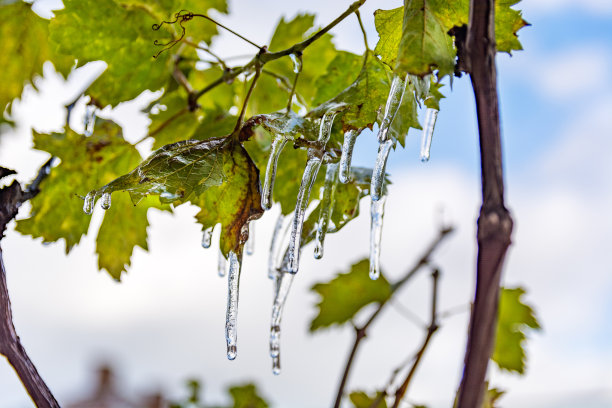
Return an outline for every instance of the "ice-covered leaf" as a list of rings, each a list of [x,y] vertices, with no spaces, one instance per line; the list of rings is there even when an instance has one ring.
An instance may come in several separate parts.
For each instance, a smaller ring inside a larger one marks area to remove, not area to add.
[[[340,325],[349,321],[365,306],[371,303],[383,303],[391,296],[391,286],[382,274],[378,280],[373,281],[368,277],[369,261],[365,259],[352,265],[350,272],[339,274],[329,282],[315,284],[311,289],[322,297],[317,305],[319,310],[317,316],[311,321],[310,332],[336,324]]]
[[[499,310],[494,353],[491,359],[502,369],[523,374],[525,369],[525,352],[524,348],[526,339],[526,334],[531,330],[535,330],[540,329],[540,325],[532,308],[528,305],[524,303],[522,298],[525,293],[524,288],[502,288],[500,293]]]
[[[256,387],[254,384],[246,384],[239,386],[234,386],[229,388],[228,391],[232,398],[233,402],[232,408],[268,408],[269,406],[267,402],[260,396]]]
[[[350,399],[352,403],[355,408],[387,408],[387,405],[385,399],[381,394],[381,392],[377,392],[375,396],[371,396],[366,393],[362,391],[355,391],[350,394]],[[378,400],[379,401],[377,405],[372,405]]]

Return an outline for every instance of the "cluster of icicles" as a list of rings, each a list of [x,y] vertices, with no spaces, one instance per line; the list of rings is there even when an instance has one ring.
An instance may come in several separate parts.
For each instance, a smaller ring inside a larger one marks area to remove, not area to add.
[[[274,297],[272,310],[269,349],[274,374],[280,374],[280,328],[283,309],[292,281],[299,268],[303,225],[312,187],[325,159],[310,151],[298,192],[296,207],[290,222],[284,229],[285,218],[281,213],[276,222],[271,241],[268,266],[268,276],[274,283]],[[370,189],[371,203],[370,259],[369,276],[374,280],[380,276],[380,254],[385,200],[385,169],[388,156],[396,141],[388,135],[392,124],[402,102],[408,80],[394,76],[378,134],[379,148],[372,176]],[[351,179],[351,164],[353,148],[359,132],[351,130],[345,132],[339,163],[326,163],[324,186],[320,198],[320,212],[316,228],[314,256],[317,260],[323,257],[324,240],[330,220],[336,180],[347,184]],[[218,273],[220,277],[228,276],[228,298],[225,331],[228,359],[233,360],[237,355],[237,319],[239,284],[242,256],[230,250],[228,260],[220,251],[218,265]],[[278,159],[289,138],[279,133],[271,140],[270,154],[264,178],[261,199],[262,206],[266,211],[272,207],[272,198]],[[430,108],[426,110],[420,154],[422,162],[429,160],[432,138],[438,111]],[[320,121],[318,140],[320,146],[325,146],[329,140],[335,116],[347,108],[345,104],[335,104],[328,109]],[[254,248],[254,229],[251,223],[245,249],[246,255],[252,255]],[[88,214],[92,213],[97,195],[90,193],[85,197],[84,212]],[[213,227],[203,230],[202,245],[205,249],[211,246]],[[106,210],[111,207],[111,195],[106,192],[101,194],[101,207]],[[92,113],[88,111],[86,121],[86,133],[91,134]],[[283,245],[288,236],[288,245]]]

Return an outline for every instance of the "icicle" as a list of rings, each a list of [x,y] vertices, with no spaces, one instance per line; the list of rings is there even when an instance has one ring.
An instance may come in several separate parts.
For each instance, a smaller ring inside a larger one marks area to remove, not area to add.
[[[370,245],[370,253],[369,257],[370,261],[369,271],[369,275],[372,280],[378,279],[380,272],[380,260],[381,244],[384,209],[386,198],[386,196],[382,196],[378,201],[371,200],[371,210],[370,208],[371,218]]]
[[[350,181],[350,175],[352,156],[354,146],[356,139],[359,134],[356,130],[350,130],[344,133],[344,139],[341,153],[340,164],[339,177],[339,181],[345,184]]]
[[[326,234],[333,204],[336,181],[336,177],[338,173],[338,163],[331,163],[327,165],[326,170],[325,182],[322,195],[320,202],[320,210],[315,239],[314,257],[320,260],[323,256],[323,250],[325,235]]]
[[[371,179],[371,193],[372,201],[378,201],[381,197],[383,195],[385,178],[385,171],[387,159],[393,143],[393,139],[389,139],[379,145],[378,153]]]
[[[270,149],[270,154],[267,166],[264,180],[264,184],[261,201],[262,206],[265,210],[269,210],[272,205],[272,197],[277,167],[278,159],[282,151],[288,140],[282,135],[276,135],[272,141]]]
[[[335,104],[327,110],[321,119],[319,131],[318,141],[325,145],[330,138],[334,120],[336,116],[340,111],[344,110],[348,105],[342,103],[340,104]]]
[[[430,156],[430,152],[433,134],[436,121],[438,113],[438,110],[429,107],[426,111],[425,119],[423,129],[420,155],[421,161],[425,162],[429,160]]]
[[[412,77],[415,88],[416,94],[419,100],[425,100],[429,96],[431,80],[429,75],[427,75],[422,78],[417,76]],[[419,105],[420,107],[420,102]]]
[[[111,194],[109,193],[103,193],[101,197],[101,205],[102,209],[106,210],[110,209],[111,205]]]
[[[202,247],[207,249],[210,248],[211,244],[213,229],[212,227],[208,227],[210,228],[206,228],[203,232],[202,241]]]
[[[247,255],[253,255],[254,251],[255,230],[255,223],[250,221],[249,226],[249,235],[247,241],[245,245],[245,250]]]
[[[280,375],[281,371],[280,362],[280,356],[278,356],[272,358],[272,371],[274,375]]]
[[[269,260],[268,265],[268,277],[273,280],[276,276],[277,270],[277,252],[279,251],[279,247],[282,243],[281,231],[283,225],[284,217],[281,211],[277,220],[274,228],[270,246]]]
[[[96,196],[94,192],[89,192],[86,196],[84,200],[84,203],[83,210],[85,214],[90,215],[92,214],[95,203],[95,200]]]
[[[289,55],[293,63],[293,72],[297,74],[301,72],[302,70],[302,58],[301,54],[293,53]]]
[[[227,265],[227,261],[222,252],[220,250],[219,254],[218,263],[218,275],[223,278],[226,274]]]
[[[225,333],[227,345],[227,356],[229,360],[235,360],[237,353],[237,324],[238,304],[239,284],[241,264],[241,261],[233,251],[230,251],[229,256],[229,261],[230,265],[228,277],[228,301],[226,315],[226,320]]]
[[[87,136],[91,136],[93,133],[95,124],[96,116],[96,107],[92,105],[87,105],[84,120],[84,135]]]
[[[378,134],[378,140],[382,143],[388,139],[388,132],[399,108],[406,88],[406,81],[398,76],[394,75],[385,108],[383,118],[381,122]]]
[[[280,356],[280,338],[281,330],[280,326],[284,307],[290,287],[294,278],[294,274],[288,273],[287,266],[288,256],[286,256],[282,267],[281,268],[281,273],[276,282],[275,296],[272,310],[270,334],[270,356],[274,359],[278,359]]]
[[[299,266],[299,261],[301,241],[301,237],[305,213],[309,200],[311,190],[321,165],[321,159],[314,157],[307,161],[298,193],[296,206],[293,220],[288,252],[288,270],[292,273],[297,273]]]

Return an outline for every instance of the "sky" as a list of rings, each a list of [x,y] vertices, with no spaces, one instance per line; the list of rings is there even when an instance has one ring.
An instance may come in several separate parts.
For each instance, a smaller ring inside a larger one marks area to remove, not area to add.
[[[301,267],[289,296],[282,325],[282,375],[272,376],[267,348],[272,286],[266,276],[267,250],[278,208],[271,209],[256,225],[255,255],[244,260],[240,294],[238,358],[230,363],[225,356],[224,325],[227,283],[216,276],[217,251],[201,249],[200,227],[193,222],[194,208],[179,207],[174,216],[150,211],[149,253],[136,249],[130,270],[119,285],[96,268],[93,239],[88,237],[66,257],[63,243],[44,245],[9,229],[2,243],[16,327],[32,359],[60,402],[79,399],[86,391],[98,362],[109,360],[116,366],[123,387],[130,395],[160,390],[174,399],[184,395],[183,381],[194,376],[202,380],[207,403],[226,403],[225,386],[253,380],[274,407],[312,408],[330,405],[352,338],[351,328],[332,328],[313,335],[307,332],[317,298],[309,289],[314,283],[327,280],[368,254],[369,202],[362,202],[361,216],[340,233],[327,237],[324,260],[313,260],[310,246],[304,249]],[[608,180],[612,170],[612,87],[607,74],[612,72],[612,3],[608,0],[526,0],[519,4],[531,26],[519,31],[524,51],[497,57],[507,201],[516,223],[504,271],[504,285],[526,287],[526,301],[533,306],[544,329],[529,336],[527,374],[521,377],[489,369],[492,384],[507,391],[501,401],[502,407],[549,408],[600,408],[612,406],[612,270],[609,259],[612,236],[612,183]],[[475,224],[480,199],[478,145],[474,104],[468,77],[444,87],[445,95],[436,127],[430,162],[423,164],[418,160],[419,131],[408,135],[406,149],[392,152],[387,170],[391,175],[383,235],[382,268],[389,277],[397,278],[414,262],[435,233],[442,219],[458,229],[436,252],[435,261],[442,271],[440,309],[459,311],[444,320],[408,392],[407,401],[437,407],[450,407],[461,373],[468,315],[467,310],[474,286]],[[361,349],[347,388],[372,391],[386,383],[391,371],[418,348],[424,332],[401,313],[406,307],[426,320],[429,297],[428,273],[422,273],[381,316]],[[39,91],[28,90],[14,108],[20,126],[1,140],[0,164],[17,169],[24,179],[32,177],[47,155],[31,150],[30,126],[40,131],[58,130],[65,118],[60,106],[73,99],[88,73],[77,73],[64,84],[47,66],[44,79],[37,83]],[[267,43],[277,18],[308,10],[317,11],[317,22],[322,25],[338,16],[351,2],[315,0],[307,3],[267,0],[258,2],[230,1],[231,15],[218,18],[257,43]],[[0,406],[17,408],[31,406],[10,365],[0,361]],[[146,132],[147,120],[137,113],[147,100],[147,94],[134,103],[122,105],[110,114],[121,123],[128,140],[136,140]],[[362,53],[362,39],[357,23],[349,18],[333,31],[338,48]],[[400,6],[400,0],[369,0],[361,11],[371,46],[376,42],[372,11]],[[372,166],[376,153],[375,139],[364,134],[358,141],[353,165]],[[252,51],[235,39],[223,34],[216,42],[216,51],[225,56]],[[82,130],[83,101],[76,108],[71,126]],[[102,215],[99,207],[94,214],[90,232],[99,226]],[[20,217],[27,217],[27,205],[20,211]],[[42,3],[43,10],[57,2]]]

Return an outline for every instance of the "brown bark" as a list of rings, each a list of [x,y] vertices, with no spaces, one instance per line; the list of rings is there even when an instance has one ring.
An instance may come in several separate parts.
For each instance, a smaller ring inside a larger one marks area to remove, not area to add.
[[[499,290],[504,259],[507,249],[511,242],[511,235],[513,223],[509,211],[505,208],[500,126],[496,78],[494,18],[495,0],[471,0],[470,17],[465,46],[459,58],[465,59],[459,64],[469,72],[476,101],[480,142],[482,189],[482,205],[477,225],[478,256],[477,261],[476,292],[471,316],[463,376],[458,395],[457,408],[481,408],[485,389],[485,380],[488,363],[493,350],[496,325]]]

